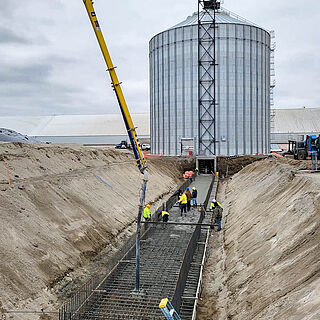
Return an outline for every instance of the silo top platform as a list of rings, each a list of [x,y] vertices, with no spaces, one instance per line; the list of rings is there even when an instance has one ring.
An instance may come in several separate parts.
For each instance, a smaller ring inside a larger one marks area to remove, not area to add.
[[[248,25],[252,26],[259,27],[259,26],[250,21],[247,20],[223,8],[217,12],[216,15],[216,23],[225,24],[237,24]],[[186,26],[197,25],[198,23],[198,13],[194,12],[192,15],[187,17],[187,19],[174,26],[168,29],[173,29]]]

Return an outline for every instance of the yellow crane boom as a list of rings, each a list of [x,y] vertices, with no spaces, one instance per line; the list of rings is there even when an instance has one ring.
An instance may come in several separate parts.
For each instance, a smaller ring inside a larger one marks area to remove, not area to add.
[[[139,168],[140,172],[144,174],[143,182],[141,192],[137,222],[136,251],[136,286],[135,291],[140,292],[140,247],[141,225],[141,220],[148,178],[148,173],[146,169],[146,161],[143,153],[139,145],[135,128],[129,111],[121,88],[121,84],[119,81],[114,67],[106,44],[94,9],[92,0],[83,0],[85,6],[90,20],[99,44],[103,56],[107,66],[107,71],[109,72],[111,79],[113,88],[115,92],[123,118],[128,134],[134,154],[138,168]]]
[[[92,0],[83,0],[89,17],[96,36],[103,56],[107,66],[107,71],[109,72],[112,83],[112,86],[115,92],[118,101],[128,134],[137,164],[138,167],[141,172],[144,173],[146,166],[146,161],[143,153],[139,145],[135,128],[128,108],[121,88],[121,84],[119,81],[114,67],[106,44],[94,9]]]

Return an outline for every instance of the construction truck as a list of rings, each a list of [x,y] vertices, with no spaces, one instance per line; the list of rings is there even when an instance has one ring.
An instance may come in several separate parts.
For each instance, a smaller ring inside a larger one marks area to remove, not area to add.
[[[294,159],[303,160],[307,159],[308,156],[315,155],[319,158],[320,154],[320,135],[306,135],[306,137],[304,141],[299,141],[289,140],[288,142],[289,146],[288,150],[288,154],[292,154],[294,157]]]

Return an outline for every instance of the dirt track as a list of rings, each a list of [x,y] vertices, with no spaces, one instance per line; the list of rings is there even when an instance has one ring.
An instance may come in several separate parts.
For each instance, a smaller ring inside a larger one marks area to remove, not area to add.
[[[138,172],[132,154],[109,149],[96,149],[48,145],[0,144],[0,151],[0,214],[1,218],[0,233],[0,306],[1,310],[55,310],[67,293],[89,277],[102,265],[103,261],[97,266],[92,263],[103,255],[104,259],[113,254],[134,231],[137,212],[142,175]],[[147,201],[152,203],[174,191],[181,182],[183,163],[168,159],[164,160],[148,160],[150,180],[148,184]],[[15,319],[38,319],[38,316],[15,315]],[[11,186],[9,186],[5,162],[9,163]]]
[[[221,186],[218,198],[223,202],[224,207],[223,232],[212,235],[210,254],[204,280],[205,286],[198,320],[247,319],[275,319],[279,320],[298,319],[320,319],[320,187],[319,174],[302,173],[297,168],[306,167],[305,163],[287,159],[273,160],[268,159],[250,165]]]

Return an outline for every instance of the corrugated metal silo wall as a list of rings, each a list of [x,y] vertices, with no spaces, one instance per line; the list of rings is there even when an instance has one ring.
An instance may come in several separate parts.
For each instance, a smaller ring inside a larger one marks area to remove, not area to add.
[[[216,54],[218,63],[216,76],[217,84],[216,128],[217,146],[217,155],[235,155],[268,153],[270,141],[270,34],[264,30],[254,26],[238,24],[219,24],[217,30]],[[197,24],[168,30],[157,35],[150,40],[150,94],[151,116],[151,147],[153,153],[161,153],[165,155],[181,155],[181,138],[194,138],[198,149],[198,57],[198,31]]]

